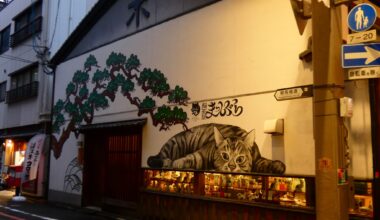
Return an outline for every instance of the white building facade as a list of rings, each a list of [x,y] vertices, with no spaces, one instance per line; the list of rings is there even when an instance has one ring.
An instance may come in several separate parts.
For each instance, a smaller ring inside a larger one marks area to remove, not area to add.
[[[49,151],[48,136],[46,136],[46,142],[41,149],[31,151],[27,144],[32,137],[38,134],[50,134],[50,129],[53,83],[52,70],[47,66],[49,57],[62,43],[90,8],[95,1],[81,1],[75,8],[70,1],[63,1],[35,0],[29,1],[21,0],[1,1],[2,7],[0,14],[0,31],[1,35],[0,66],[1,70],[0,79],[0,141],[2,145],[2,162],[1,167],[4,178],[13,169],[17,169],[28,155],[34,155],[39,160],[31,166],[38,167],[38,171],[32,179],[23,179],[22,189],[23,193],[28,193],[39,196],[46,196],[48,159]],[[62,28],[63,22],[68,23],[72,28]]]

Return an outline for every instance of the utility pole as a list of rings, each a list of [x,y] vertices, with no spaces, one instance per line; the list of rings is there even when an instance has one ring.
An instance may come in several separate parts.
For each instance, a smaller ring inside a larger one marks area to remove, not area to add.
[[[344,96],[344,73],[341,64],[342,27],[343,5],[335,6],[333,0],[312,0],[312,45],[314,88],[313,107],[314,105],[314,126],[316,173],[315,179],[316,187],[316,210],[317,220],[348,220],[348,184],[340,185],[338,174],[338,169],[346,167],[343,120],[340,116],[339,99]]]

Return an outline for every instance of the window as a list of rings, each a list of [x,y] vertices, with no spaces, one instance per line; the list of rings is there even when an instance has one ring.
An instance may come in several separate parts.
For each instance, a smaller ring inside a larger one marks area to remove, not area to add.
[[[1,83],[0,84],[0,102],[1,102],[5,101],[6,93],[6,81],[5,81]]]
[[[14,74],[11,76],[11,80],[10,89],[7,93],[6,95],[6,99],[7,103],[11,103],[20,101],[29,98],[37,96],[38,88],[38,67],[39,66],[35,65],[34,66],[27,69]]]
[[[37,65],[29,70],[22,73],[15,74],[15,75],[11,77],[11,89],[15,89],[29,84],[37,80],[37,78],[38,70]]]
[[[10,37],[10,26],[7,27],[0,32],[0,54],[3,53],[9,49]]]
[[[38,2],[34,4],[29,8],[15,18],[14,17],[15,27],[15,31],[11,39],[11,46],[13,47],[28,38],[34,34],[39,32],[41,31],[42,23],[42,8],[41,1],[38,1]]]

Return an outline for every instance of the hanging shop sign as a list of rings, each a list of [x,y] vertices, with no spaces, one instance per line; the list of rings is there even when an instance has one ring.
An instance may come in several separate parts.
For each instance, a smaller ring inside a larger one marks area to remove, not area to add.
[[[348,79],[351,80],[363,79],[376,78],[380,78],[380,67],[370,67],[366,68],[361,68],[349,69],[348,72]]]
[[[275,97],[277,101],[289,100],[294,99],[312,97],[313,95],[313,86],[311,85],[304,85],[306,86],[302,86],[287,88],[279,89],[275,91],[274,97]]]
[[[33,136],[27,144],[27,148],[26,150],[24,164],[22,176],[22,182],[36,179],[37,175],[37,172],[40,159],[43,149],[45,141],[46,135],[44,134],[40,134]]]
[[[365,3],[361,4],[359,4],[353,8],[351,10],[348,15],[348,26],[352,31],[357,32],[365,31],[369,29],[373,26],[375,22],[377,17],[377,13],[375,8],[372,5]]]
[[[366,44],[346,45],[342,45],[342,67],[344,68],[363,67],[380,66],[380,43],[370,43]]]

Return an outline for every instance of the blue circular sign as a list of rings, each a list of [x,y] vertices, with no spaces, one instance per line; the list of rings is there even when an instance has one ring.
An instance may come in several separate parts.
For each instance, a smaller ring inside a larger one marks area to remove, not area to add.
[[[348,17],[348,25],[351,30],[355,32],[358,32],[365,31],[371,28],[374,24],[376,20],[377,16],[376,10],[373,6],[369,4],[364,3],[356,6],[349,12]]]

